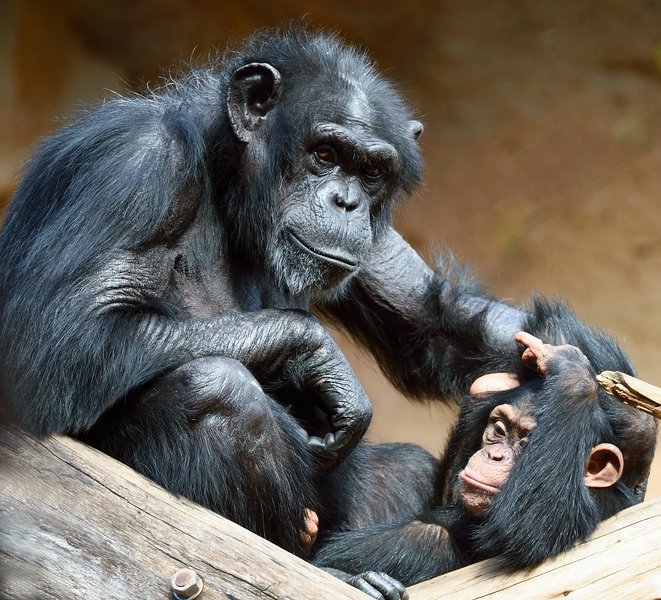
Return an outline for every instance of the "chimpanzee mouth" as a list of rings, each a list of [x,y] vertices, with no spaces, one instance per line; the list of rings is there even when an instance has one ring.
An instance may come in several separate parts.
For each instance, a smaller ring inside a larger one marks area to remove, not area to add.
[[[325,261],[339,265],[345,269],[354,270],[358,268],[359,262],[349,258],[333,254],[322,252],[311,247],[302,240],[289,228],[287,231],[294,242],[302,249],[313,256],[321,259]]]
[[[473,477],[464,470],[459,473],[460,479],[469,486],[477,489],[494,495],[500,493],[501,490],[498,488],[484,483]]]

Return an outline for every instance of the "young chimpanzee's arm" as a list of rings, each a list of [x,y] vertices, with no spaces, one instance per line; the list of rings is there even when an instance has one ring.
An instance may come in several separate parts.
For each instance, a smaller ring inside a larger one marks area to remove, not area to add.
[[[415,397],[444,397],[467,392],[472,381],[486,372],[511,370],[520,359],[513,336],[523,328],[525,313],[492,299],[464,275],[443,278],[430,269],[415,251],[392,229],[388,229],[375,245],[351,283],[348,292],[333,302],[318,308],[337,325],[347,330],[372,352],[391,381],[407,395]]]
[[[318,566],[336,569],[349,574],[359,574],[372,571],[384,572],[408,586],[456,569],[473,562],[462,547],[462,536],[452,531],[464,512],[459,505],[451,505],[446,507],[435,509],[426,514],[423,519],[383,525],[374,525],[354,530],[338,532],[323,544],[312,562]]]

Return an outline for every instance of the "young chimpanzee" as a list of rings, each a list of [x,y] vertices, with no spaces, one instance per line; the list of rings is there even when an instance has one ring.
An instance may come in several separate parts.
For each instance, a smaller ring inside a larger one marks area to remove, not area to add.
[[[360,496],[361,507],[349,502],[343,529],[320,539],[314,562],[375,596],[398,597],[402,590],[388,578],[379,579],[372,572],[384,572],[407,586],[489,557],[499,557],[505,569],[530,567],[563,551],[590,535],[599,522],[642,499],[655,445],[654,418],[625,405],[605,393],[596,380],[595,373],[608,368],[631,373],[631,365],[609,335],[588,329],[564,306],[537,300],[525,328],[555,345],[546,344],[529,333],[520,332],[515,339],[526,347],[514,377],[496,373],[476,380],[471,395],[463,399],[460,417],[441,463],[434,464],[419,451],[406,445],[359,447],[356,454],[365,452],[366,462],[377,474],[364,486],[381,485],[391,492],[390,503],[384,513],[384,490],[373,489],[374,501],[370,503],[369,492]]]

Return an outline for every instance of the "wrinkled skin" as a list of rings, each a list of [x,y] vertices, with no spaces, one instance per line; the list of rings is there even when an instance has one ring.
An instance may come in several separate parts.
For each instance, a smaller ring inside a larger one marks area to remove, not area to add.
[[[482,448],[470,458],[464,470],[460,472],[460,494],[463,504],[472,513],[480,517],[490,507],[493,500],[507,480],[510,472],[518,457],[528,441],[530,435],[536,424],[531,412],[532,406],[524,408],[503,404],[494,408],[489,417],[489,421],[483,435]]]

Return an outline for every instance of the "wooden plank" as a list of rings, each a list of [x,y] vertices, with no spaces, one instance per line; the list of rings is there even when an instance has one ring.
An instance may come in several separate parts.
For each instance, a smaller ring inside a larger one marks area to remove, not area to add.
[[[38,441],[22,433],[0,427],[0,557],[3,580],[0,584],[0,598],[13,599],[172,600],[170,577],[182,567],[191,567],[202,577],[205,586],[199,600],[253,600],[266,598],[276,600],[330,599],[365,600],[368,596],[216,514],[186,500],[172,495],[126,466],[75,440],[60,436]]]
[[[661,598],[661,497],[627,509],[601,524],[590,539],[555,559],[548,561],[531,571],[509,575],[500,573],[495,560],[485,561],[416,585],[409,588],[410,600],[509,600],[516,598],[531,600],[567,599],[572,600],[657,600]]]
[[[604,371],[596,376],[599,383],[609,394],[626,404],[652,415],[658,419],[661,419],[661,388],[621,372],[617,371]]]

